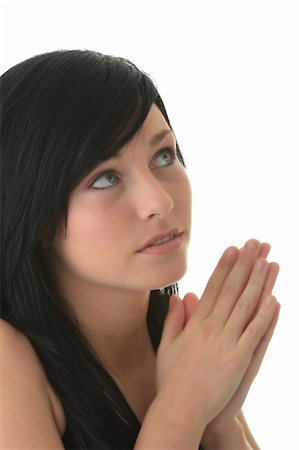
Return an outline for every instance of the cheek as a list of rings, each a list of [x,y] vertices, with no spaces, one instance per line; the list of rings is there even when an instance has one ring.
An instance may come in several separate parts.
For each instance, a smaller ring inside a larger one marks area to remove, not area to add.
[[[188,177],[185,171],[179,175],[176,179],[175,192],[176,205],[189,217],[190,216],[191,217],[192,192],[191,185]]]
[[[76,238],[80,240],[87,240],[103,236],[104,234],[109,228],[107,222],[107,209],[105,204],[102,200],[100,203],[98,192],[95,191],[87,193],[85,191],[82,195],[78,194],[70,201],[68,213],[67,228],[67,238],[71,239]]]
[[[77,198],[75,202],[69,206],[66,238],[62,242],[63,252],[73,259],[77,257],[87,262],[96,260],[102,255],[106,258],[110,258],[114,252],[119,251],[115,245],[116,240],[125,245],[127,241],[127,228],[123,226],[125,220],[126,212],[125,208],[112,208],[111,201],[104,202],[102,198],[100,203],[96,191],[94,195],[90,196],[81,201]]]
[[[84,264],[93,259],[94,255],[99,249],[104,243],[105,229],[105,223],[102,221],[105,216],[101,210],[91,201],[84,201],[78,197],[70,202],[68,211],[66,235],[61,230],[55,244],[55,248],[60,257],[67,265],[80,264]]]
[[[92,281],[102,279],[115,265],[115,260],[117,262],[115,244],[117,231],[113,226],[112,221],[107,222],[99,212],[96,214],[86,214],[83,216],[71,214],[69,218],[66,236],[61,238],[55,246],[55,252],[58,259],[58,265],[63,271],[60,273],[67,273],[78,278]]]
[[[107,242],[113,234],[113,221],[107,221],[107,215],[98,211],[88,212],[71,216],[68,222],[67,232],[65,242],[66,245],[83,250],[90,252],[96,247],[98,249],[102,245],[103,249],[105,249],[105,242]]]

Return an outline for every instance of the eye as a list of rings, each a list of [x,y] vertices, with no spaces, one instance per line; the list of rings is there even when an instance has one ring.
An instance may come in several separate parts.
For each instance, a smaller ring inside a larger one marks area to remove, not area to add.
[[[98,175],[90,185],[91,188],[98,189],[105,189],[113,187],[116,184],[117,178],[112,171],[108,171],[99,175]]]
[[[170,147],[162,150],[158,153],[158,155],[157,159],[161,158],[162,162],[163,162],[167,163],[162,165],[166,166],[164,165],[168,166],[173,164],[177,158],[176,155],[175,149]]]

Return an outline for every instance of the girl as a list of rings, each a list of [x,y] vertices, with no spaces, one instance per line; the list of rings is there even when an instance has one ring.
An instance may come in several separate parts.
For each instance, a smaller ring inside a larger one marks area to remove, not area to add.
[[[200,300],[191,292],[180,301],[177,282],[185,274],[191,227],[191,191],[182,155],[162,101],[151,78],[127,60],[88,51],[58,51],[34,57],[13,67],[2,76],[2,176],[2,218],[1,391],[1,448],[30,449],[187,449],[258,448],[241,411],[242,405],[263,358],[277,321],[280,306],[271,294],[278,271],[278,264],[266,261],[271,246],[252,239],[241,249],[232,246],[224,252]]]

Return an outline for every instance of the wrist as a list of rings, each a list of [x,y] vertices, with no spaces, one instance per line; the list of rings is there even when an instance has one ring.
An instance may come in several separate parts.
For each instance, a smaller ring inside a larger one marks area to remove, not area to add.
[[[134,448],[135,450],[151,448],[156,450],[165,449],[180,450],[183,448],[187,450],[197,450],[199,446],[205,426],[206,425],[195,419],[195,415],[188,411],[184,410],[178,398],[170,398],[166,396],[157,395],[148,410],[144,420]]]
[[[202,440],[202,444],[205,450],[211,449],[216,450],[222,450],[227,449],[231,450],[235,449],[242,450],[252,450],[252,448],[246,437],[245,431],[240,421],[236,416],[230,420],[223,422],[211,422],[206,428],[204,432]]]

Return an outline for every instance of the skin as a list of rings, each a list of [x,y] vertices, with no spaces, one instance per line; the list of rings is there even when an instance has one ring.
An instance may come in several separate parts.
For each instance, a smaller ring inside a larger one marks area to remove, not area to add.
[[[236,448],[257,449],[258,446],[250,432],[241,409],[253,380],[258,371],[274,331],[279,313],[279,305],[271,294],[279,269],[278,263],[267,263],[266,258],[270,249],[269,244],[261,244],[255,240],[251,240],[240,250],[232,247],[227,250],[220,260],[200,300],[194,293],[188,293],[182,301],[176,302],[166,325],[159,349],[157,368],[158,375],[157,380],[161,390],[167,398],[167,386],[174,387],[177,380],[192,380],[185,385],[180,382],[181,397],[184,401],[185,414],[195,423],[195,429],[203,429],[202,442],[205,449]],[[174,354],[181,364],[170,363]],[[172,371],[167,370],[168,365],[172,365]],[[196,373],[196,378],[192,377],[191,373]],[[173,380],[170,373],[175,374]]]
[[[203,442],[206,448],[210,448],[209,441],[212,446],[218,445],[212,442],[217,442],[226,440],[228,446],[232,446],[232,437],[231,428],[241,426],[245,435],[249,446],[253,448],[259,448],[247,425],[244,415],[241,409],[245,401],[252,383],[258,372],[274,332],[278,320],[280,309],[280,305],[274,300],[272,314],[272,319],[265,333],[253,353],[248,369],[247,369],[240,385],[230,401],[217,417],[211,421],[205,431]],[[258,300],[258,306],[261,307],[262,301],[271,295],[273,289],[279,272],[279,266],[276,262],[267,263],[266,259],[270,251],[270,245],[266,243],[260,245],[258,258],[264,266],[265,281],[262,289],[260,298]],[[195,311],[197,304],[194,294],[184,296],[185,316],[186,323]],[[217,276],[218,267],[211,278],[210,285],[207,286],[203,296],[207,297],[210,295],[211,283]],[[218,279],[217,283],[218,293],[220,289],[219,285],[221,281]],[[240,255],[240,251],[236,251],[236,257]]]
[[[185,169],[177,158],[171,166],[168,151],[157,154],[167,147],[175,147],[175,137],[158,108],[153,105],[139,133],[122,149],[119,159],[106,161],[90,173],[72,192],[69,204],[66,237],[62,228],[59,232],[54,244],[48,251],[58,290],[79,318],[82,330],[88,338],[94,349],[111,369],[123,374],[133,367],[142,366],[141,362],[153,357],[153,351],[148,332],[146,322],[150,290],[167,286],[177,281],[184,275],[187,265],[187,249],[190,235],[191,219],[191,188]],[[150,256],[136,252],[147,240],[174,227],[184,230],[182,246],[174,253],[161,256]],[[151,144],[152,138],[163,130],[169,131],[159,143]],[[97,177],[106,169],[114,172],[107,177]]]
[[[82,330],[95,350],[112,372],[119,374],[133,386],[148,373],[149,379],[142,387],[141,392],[155,381],[159,398],[173,400],[173,392],[179,392],[176,398],[178,410],[193,419],[188,426],[204,430],[199,436],[206,448],[258,448],[249,430],[241,410],[251,384],[258,371],[277,322],[279,306],[274,299],[267,308],[264,301],[272,291],[278,271],[278,264],[265,261],[271,246],[252,240],[241,249],[230,248],[224,254],[214,272],[200,301],[195,294],[190,293],[170,311],[163,333],[156,361],[147,328],[146,321],[150,291],[176,282],[185,274],[187,265],[187,250],[190,237],[191,219],[191,188],[186,172],[178,160],[169,165],[167,154],[158,151],[175,145],[175,138],[158,108],[154,105],[138,134],[124,147],[118,159],[104,162],[87,176],[70,195],[66,236],[63,229],[58,232],[53,246],[47,250],[58,290],[78,318]],[[151,256],[138,253],[138,249],[150,238],[176,226],[184,231],[182,245],[175,253],[162,256]],[[152,138],[163,130],[169,131],[159,143],[151,144]],[[145,412],[152,399],[153,391],[139,408]],[[109,179],[101,174],[108,169],[110,173]],[[189,380],[189,383],[177,385],[178,380]],[[257,262],[262,267],[257,271]]]
[[[123,149],[118,159],[101,164],[80,183],[70,196],[66,236],[63,227],[59,230],[52,247],[44,249],[49,259],[57,289],[78,319],[83,333],[110,371],[118,373],[136,389],[136,399],[141,398],[147,390],[150,395],[137,406],[140,417],[145,416],[135,449],[155,448],[153,440],[160,439],[159,448],[196,449],[200,440],[206,449],[257,448],[241,410],[253,380],[257,373],[273,333],[279,315],[279,306],[274,299],[266,306],[266,300],[272,291],[278,271],[278,265],[266,261],[269,247],[252,241],[242,249],[230,249],[231,255],[225,252],[200,299],[190,292],[170,310],[165,323],[161,342],[156,360],[150,341],[146,321],[150,291],[173,283],[181,279],[186,272],[191,223],[191,190],[186,172],[178,160],[168,165],[165,147],[174,147],[175,139],[161,113],[153,106],[140,132]],[[61,438],[65,428],[63,409],[29,340],[3,320],[0,328],[3,353],[0,366],[0,377],[4,387],[1,393],[1,423],[0,448],[63,449]],[[180,249],[170,255],[158,256],[141,255],[137,250],[150,238],[173,227],[181,228],[184,232]],[[116,175],[117,184],[106,189],[99,189],[102,171],[108,169]],[[152,138],[163,130],[169,131],[159,143],[151,144]],[[163,441],[172,439],[171,446],[163,445]],[[157,388],[157,394],[151,390],[153,382]],[[257,263],[262,263],[263,268],[257,271]],[[142,444],[143,435],[147,445]]]

